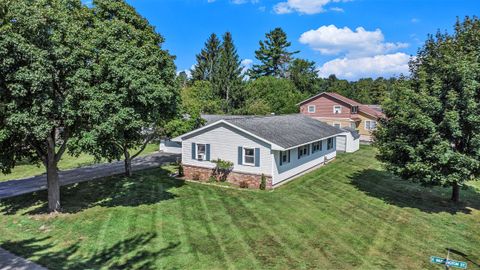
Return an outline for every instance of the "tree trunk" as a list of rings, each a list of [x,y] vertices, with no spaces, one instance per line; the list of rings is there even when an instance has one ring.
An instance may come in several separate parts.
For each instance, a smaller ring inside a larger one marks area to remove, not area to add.
[[[132,158],[130,157],[130,153],[129,153],[127,148],[125,148],[124,151],[124,155],[125,159],[124,160],[125,170],[125,174],[127,177],[131,177],[132,175],[132,167],[131,169]]]
[[[47,155],[45,164],[47,172],[47,177],[48,199],[48,212],[56,212],[60,211],[60,186],[58,172],[57,161],[55,157],[55,141],[54,137],[55,135],[53,130],[53,134],[51,134],[47,140]]]
[[[452,194],[451,199],[452,201],[457,203],[458,201],[459,203],[459,194],[460,188],[458,184],[458,183],[455,182],[452,186]]]

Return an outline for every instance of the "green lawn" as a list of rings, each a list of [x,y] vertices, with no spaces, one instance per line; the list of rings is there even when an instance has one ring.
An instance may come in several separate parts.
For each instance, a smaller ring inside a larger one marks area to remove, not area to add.
[[[102,181],[78,184],[62,188],[64,214],[54,216],[44,215],[46,192],[4,200],[0,206],[0,246],[53,269],[116,269],[120,268],[137,269],[340,269],[444,269],[429,262],[429,255],[446,256],[446,248],[451,248],[464,255],[453,255],[454,259],[467,261],[469,269],[480,269],[480,191],[471,187],[461,193],[463,204],[456,206],[447,201],[450,190],[441,188],[427,189],[394,178],[383,170],[380,164],[374,159],[375,151],[369,146],[354,154],[344,154],[330,164],[306,175],[272,192],[234,190],[169,179],[165,169],[153,169],[138,173],[132,178],[112,177]]]
[[[45,168],[40,164],[20,164],[14,168],[10,174],[2,174],[0,171],[0,182],[9,180],[29,177],[45,173]],[[78,157],[72,156],[67,153],[66,152],[59,163],[59,169],[62,170],[70,169],[95,164],[95,161],[93,156],[86,154],[80,154]],[[142,155],[158,151],[160,145],[156,144],[149,144],[146,148],[141,154]]]

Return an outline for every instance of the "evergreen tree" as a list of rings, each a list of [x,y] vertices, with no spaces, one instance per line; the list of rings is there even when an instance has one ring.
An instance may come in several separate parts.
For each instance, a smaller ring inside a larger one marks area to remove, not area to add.
[[[219,68],[218,77],[214,81],[214,86],[217,90],[220,96],[224,101],[224,112],[228,113],[232,107],[237,107],[239,102],[238,100],[241,95],[242,81],[243,77],[241,63],[237,51],[233,42],[231,33],[229,32],[224,34],[218,66]]]
[[[255,79],[264,76],[270,76],[287,78],[288,67],[292,59],[292,55],[298,53],[298,51],[290,52],[288,50],[292,43],[288,42],[286,33],[280,28],[277,28],[266,34],[266,40],[259,42],[260,46],[259,50],[255,51],[256,57],[262,64],[258,65],[254,65],[250,73],[251,78]]]
[[[213,82],[218,76],[218,64],[220,56],[221,44],[216,34],[212,33],[208,39],[205,44],[205,48],[201,50],[200,54],[196,55],[196,64],[192,71],[192,80],[197,81],[201,80]]]
[[[412,76],[411,81],[401,82],[392,94],[391,99],[383,105],[387,117],[375,134],[379,151],[379,158],[386,163],[389,170],[405,179],[419,182],[425,185],[439,185],[452,188],[451,200],[458,203],[460,189],[466,181],[475,180],[480,176],[480,55],[480,19],[467,17],[464,22],[457,22],[454,35],[437,33],[436,37],[430,37],[411,64]]]

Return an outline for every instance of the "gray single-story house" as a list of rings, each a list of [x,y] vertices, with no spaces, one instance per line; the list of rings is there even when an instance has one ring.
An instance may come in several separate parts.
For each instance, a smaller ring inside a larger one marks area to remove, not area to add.
[[[316,167],[323,165],[336,157],[336,137],[346,131],[302,115],[269,116],[212,116],[207,122],[205,126],[182,135],[171,140],[182,144],[182,161],[185,177],[189,179],[204,181],[209,180],[216,165],[212,161],[218,159],[233,162],[233,167],[227,178],[229,182],[240,185],[258,188],[263,174],[267,180],[267,187],[272,188]]]

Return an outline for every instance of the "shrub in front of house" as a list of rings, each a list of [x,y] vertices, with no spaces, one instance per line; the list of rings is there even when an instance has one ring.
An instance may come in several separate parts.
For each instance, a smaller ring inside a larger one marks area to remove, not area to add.
[[[218,181],[222,181],[223,182],[227,180],[228,176],[233,169],[233,162],[228,161],[220,159],[215,160],[211,161],[216,164],[216,166],[213,171],[213,175]]]
[[[265,190],[267,186],[267,182],[266,178],[264,174],[261,175],[261,180],[259,188],[261,189],[259,190]]]

